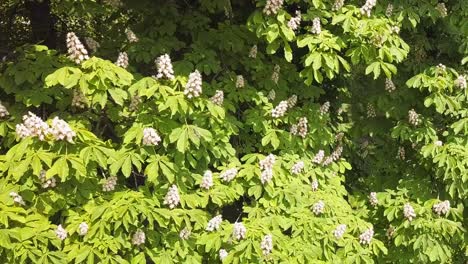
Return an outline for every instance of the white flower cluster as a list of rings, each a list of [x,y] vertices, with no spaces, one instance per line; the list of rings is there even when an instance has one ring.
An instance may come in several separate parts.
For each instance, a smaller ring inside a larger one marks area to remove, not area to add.
[[[336,227],[336,228],[333,232],[334,235],[336,239],[341,239],[346,231],[347,227],[345,224],[341,224]]]
[[[114,190],[116,185],[117,185],[117,177],[113,176],[110,177],[109,176],[103,184],[102,188],[104,192],[114,191],[112,190]]]
[[[294,107],[297,103],[297,95],[293,95],[287,99],[288,107],[289,108],[290,108]]]
[[[390,225],[387,230],[386,233],[386,235],[389,239],[393,237],[395,230],[395,228],[391,225]]]
[[[205,170],[200,186],[203,188],[208,190],[209,189],[213,186],[213,182],[212,173],[210,170],[207,170],[206,172]]]
[[[80,89],[74,89],[73,91],[73,95],[71,104],[73,107],[80,108],[82,109],[86,107],[87,101],[86,97],[85,96]]]
[[[374,206],[378,205],[378,201],[377,194],[376,192],[371,192],[369,196],[369,200],[371,205]]]
[[[244,239],[246,236],[246,231],[247,231],[244,225],[240,222],[236,222],[235,224],[234,222],[233,232],[232,234],[235,239],[238,240]]]
[[[434,142],[434,145],[437,147],[441,147],[443,144],[443,142],[439,140],[438,140]]]
[[[279,76],[281,68],[277,63],[274,67],[273,72],[271,78],[272,81],[276,84],[277,84],[279,80]]]
[[[372,118],[376,117],[376,112],[374,107],[373,104],[369,103],[367,105],[367,116],[368,118]]]
[[[75,34],[74,32],[68,32],[66,38],[66,46],[67,44],[69,58],[75,62],[75,63],[79,64],[84,61],[88,59],[89,59],[88,52],[85,48],[84,46]]]
[[[441,15],[442,17],[446,17],[448,15],[448,11],[445,5],[445,3],[438,3],[437,5],[437,9]]]
[[[455,85],[460,88],[462,89],[466,89],[467,87],[467,81],[465,77],[466,76],[460,75],[459,75],[455,82]]]
[[[179,236],[181,239],[186,240],[190,237],[191,233],[191,231],[189,229],[185,228],[181,230],[179,234]]]
[[[391,26],[391,31],[396,34],[399,34],[400,30],[400,27],[399,27],[395,25],[396,26]]]
[[[297,162],[292,166],[291,171],[292,174],[297,175],[301,173],[303,171],[304,167],[304,163],[303,161],[299,161]]]
[[[118,56],[117,61],[116,60],[115,65],[123,68],[127,68],[129,63],[128,62],[128,56],[126,52],[120,52]]]
[[[335,0],[334,5],[333,3],[332,9],[333,11],[337,11],[341,9],[342,8],[344,4],[344,0]]]
[[[131,101],[129,107],[129,111],[133,112],[138,110],[140,103],[141,105],[142,100],[140,96],[136,95],[131,97]]]
[[[172,185],[166,195],[163,203],[166,205],[168,205],[170,209],[172,209],[176,207],[180,202],[180,198],[178,189],[176,185]]]
[[[385,90],[390,93],[394,92],[396,89],[396,87],[392,80],[388,78],[386,78],[385,83]]]
[[[215,95],[210,98],[211,101],[215,104],[219,106],[221,106],[223,104],[224,98],[224,92],[221,90],[216,90]]]
[[[319,186],[319,184],[317,180],[313,180],[311,184],[312,191],[317,191]]]
[[[145,233],[141,230],[137,230],[134,234],[132,238],[132,244],[138,246],[145,243],[146,238]]]
[[[55,233],[57,237],[58,238],[63,241],[63,240],[67,238],[68,233],[67,232],[62,226],[61,223],[59,226],[58,224],[56,231],[55,229]]]
[[[10,192],[9,194],[11,198],[12,197],[14,202],[19,204],[21,205],[25,205],[25,203],[22,197],[18,193],[14,192]]]
[[[272,101],[276,98],[276,94],[275,90],[271,89],[273,90],[270,90],[267,96],[267,98],[271,101]]]
[[[450,211],[451,205],[450,207],[450,202],[447,200],[444,201],[433,205],[433,210],[436,214],[441,215],[445,215]]]
[[[250,50],[249,55],[250,58],[256,58],[258,49],[256,44],[255,46],[254,44]]]
[[[405,148],[402,146],[401,145],[398,149],[397,158],[399,158],[401,160],[405,160]]]
[[[261,180],[262,184],[264,184],[270,182],[273,176],[273,166],[276,160],[275,156],[273,154],[269,154],[268,156],[259,162],[260,169],[262,170],[261,175]]]
[[[82,222],[82,224],[81,222],[78,228],[78,234],[81,236],[83,236],[87,234],[89,227],[87,223],[86,222]]]
[[[270,254],[272,252],[273,248],[273,244],[272,235],[268,234],[269,235],[265,235],[261,242],[260,246],[262,250],[264,256],[266,256]]]
[[[323,213],[324,212],[325,204],[322,200],[319,200],[318,202],[313,205],[312,210],[315,215],[318,215]]]
[[[392,15],[393,11],[393,6],[390,2],[387,6],[386,11],[386,13],[385,13],[387,17],[390,17]]]
[[[273,118],[278,118],[284,116],[284,115],[288,109],[288,102],[285,100],[283,100],[272,110],[271,114]]]
[[[446,71],[446,66],[444,64],[440,63],[436,66],[437,75],[438,74],[440,74]]]
[[[160,137],[154,128],[144,128],[143,133],[142,144],[146,146],[156,146],[161,142],[161,138]]]
[[[325,103],[321,105],[320,110],[319,110],[321,115],[326,115],[324,114],[328,113],[330,107],[330,103],[331,102],[327,101]]]
[[[315,17],[312,22],[311,33],[314,34],[320,34],[321,32],[321,23],[320,18],[316,17]]]
[[[100,46],[100,44],[92,38],[90,37],[86,37],[84,38],[87,45],[94,53]]]
[[[61,119],[57,117],[55,117],[52,121],[50,132],[56,140],[65,140],[71,143],[73,143],[73,139],[76,135],[76,134],[71,128],[68,124],[68,123]]]
[[[236,80],[236,88],[243,88],[245,85],[244,77],[241,75],[237,75]]]
[[[263,13],[267,15],[276,15],[279,10],[282,6],[283,4],[283,0],[267,0],[266,4],[263,10]]]
[[[291,128],[290,133],[294,135],[298,135],[303,138],[305,138],[308,132],[308,121],[306,117],[301,117],[298,122],[297,124],[291,126]]]
[[[166,54],[159,56],[155,61],[155,63],[157,67],[157,73],[156,77],[159,79],[160,78],[166,78],[170,80],[172,80],[176,77],[174,77],[174,72],[173,67],[170,56],[167,54]]]
[[[374,232],[373,228],[370,228],[366,230],[359,236],[359,239],[361,244],[366,245],[370,244],[371,241],[373,237],[374,233]]]
[[[403,213],[405,218],[406,218],[410,221],[412,221],[416,216],[416,214],[413,207],[412,207],[410,203],[406,203],[403,208]]]
[[[418,115],[414,109],[412,109],[408,111],[408,120],[410,124],[415,126],[419,125],[421,121],[419,117],[419,113]]]
[[[56,181],[55,177],[51,177],[50,179],[46,179],[46,172],[45,170],[41,170],[39,176],[39,180],[41,181],[42,187],[43,188],[52,188],[56,186]]]
[[[184,93],[189,99],[193,97],[198,97],[201,95],[202,91],[202,77],[199,71],[195,70],[194,72],[190,73],[188,81],[185,87]]]
[[[127,38],[128,41],[131,42],[138,42],[139,40],[137,36],[135,35],[133,31],[128,28],[125,31]]]
[[[326,153],[322,150],[319,150],[317,154],[316,154],[312,160],[312,162],[317,164],[321,164],[324,158],[325,154]]]
[[[210,231],[218,230],[222,222],[222,215],[218,215],[209,220],[209,221],[206,228],[206,231]]]
[[[45,138],[48,134],[50,130],[49,125],[42,120],[42,119],[31,112],[28,112],[28,114],[23,116],[23,123],[21,124],[17,124],[16,127],[16,134],[21,138],[25,138],[30,136],[33,137],[38,137],[40,141],[45,140]]]
[[[377,0],[367,0],[366,2],[360,9],[361,14],[366,15],[369,17],[370,17],[372,8],[375,7]]]
[[[237,168],[233,168],[229,169],[220,174],[220,177],[223,181],[228,182],[232,181],[236,176],[238,172]]]
[[[228,256],[228,252],[224,249],[220,249],[219,252],[219,256],[221,261],[222,261]]]
[[[343,149],[344,148],[340,145],[339,144],[333,152],[332,152],[330,156],[326,157],[326,159],[321,163],[325,166],[327,166],[333,162],[338,160],[341,156]]]
[[[296,16],[292,17],[291,18],[288,22],[287,24],[290,29],[294,31],[298,29],[300,25],[301,21],[301,12],[298,10],[295,12]]]
[[[0,100],[0,118],[3,118],[9,115],[9,113],[7,109],[1,102]]]

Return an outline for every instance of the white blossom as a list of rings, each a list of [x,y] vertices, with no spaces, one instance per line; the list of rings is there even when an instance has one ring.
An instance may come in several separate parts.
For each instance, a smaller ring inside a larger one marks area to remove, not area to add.
[[[237,168],[233,168],[229,169],[220,174],[220,177],[223,181],[228,182],[232,181],[236,176],[238,172]]]
[[[344,3],[344,0],[335,0],[334,5],[333,3],[332,10],[335,11],[339,10],[343,7]]]
[[[330,103],[331,102],[327,101],[325,103],[321,105],[320,110],[319,110],[321,115],[326,115],[324,114],[328,113],[330,107]]]
[[[278,13],[279,9],[281,9],[283,4],[283,0],[267,0],[266,4],[263,10],[263,13],[266,15],[275,15]]]
[[[170,209],[172,209],[176,207],[180,202],[180,198],[178,189],[176,185],[172,185],[169,189],[166,195],[163,203],[166,205],[168,205]]]
[[[259,162],[260,169],[262,170],[261,175],[261,180],[262,184],[264,184],[270,182],[273,176],[273,166],[275,162],[276,159],[274,155],[273,154],[269,154],[267,157]]]
[[[443,144],[443,142],[439,140],[438,140],[434,142],[434,145],[438,147],[441,147]]]
[[[256,58],[257,54],[257,49],[258,51],[257,45],[253,45],[251,49],[250,48],[249,57],[252,58]]]
[[[186,84],[185,88],[184,93],[189,99],[193,97],[198,97],[201,95],[202,91],[202,77],[199,71],[195,70],[194,72],[190,73],[187,84]]]
[[[446,17],[448,14],[447,7],[446,9],[445,3],[438,3],[437,5],[437,9],[441,15],[441,17]]]
[[[222,222],[222,215],[218,215],[209,220],[209,221],[206,228],[206,231],[210,231],[218,230]]]
[[[49,125],[42,120],[41,118],[30,112],[28,112],[28,114],[23,116],[23,123],[21,124],[17,124],[16,127],[16,133],[20,138],[33,137],[38,137],[41,141],[45,140],[46,136],[49,134],[50,130]]]
[[[55,177],[52,177],[48,179],[46,177],[46,172],[45,170],[41,170],[39,176],[39,180],[41,181],[42,187],[42,188],[46,189],[47,188],[52,188],[56,186],[56,181]]]
[[[25,205],[25,203],[22,197],[18,193],[14,192],[10,192],[9,194],[11,198],[12,197],[14,202],[21,205]]]
[[[50,132],[56,140],[65,140],[71,143],[73,143],[73,139],[76,135],[76,134],[71,128],[68,124],[68,123],[61,119],[57,117],[55,117],[52,121]]]
[[[320,34],[321,32],[321,23],[320,18],[316,17],[315,17],[312,22],[312,24],[311,33],[316,34]]]
[[[297,103],[297,95],[293,95],[287,99],[288,107],[289,108],[290,108],[294,107]]]
[[[436,66],[437,73],[440,74],[446,71],[446,66],[444,64],[440,63]]]
[[[244,77],[241,75],[237,75],[236,80],[236,88],[243,88],[245,85]]]
[[[240,240],[246,237],[246,231],[247,231],[244,225],[240,222],[236,222],[235,224],[234,222],[233,232],[233,236],[236,240]]]
[[[313,205],[312,210],[315,215],[318,215],[323,213],[324,212],[325,204],[322,200],[319,200],[318,202]]]
[[[450,201],[446,200],[444,201],[433,205],[433,210],[436,214],[441,215],[445,215],[449,212],[451,207],[450,205]]]
[[[312,160],[312,162],[318,164],[322,163],[325,153],[323,150],[319,150],[317,154],[316,154]]]
[[[375,192],[371,192],[369,195],[369,199],[370,203],[372,206],[376,206],[378,203],[377,193]]]
[[[215,95],[210,98],[211,101],[215,104],[219,106],[221,106],[223,104],[224,98],[224,92],[221,90],[216,90]]]
[[[87,100],[85,96],[81,90],[79,89],[74,89],[73,91],[73,95],[71,104],[73,107],[80,108],[82,109],[86,107],[87,103]]]
[[[261,242],[260,246],[262,250],[264,256],[265,256],[269,255],[272,251],[273,250],[273,246],[272,235],[268,234],[269,235],[265,235]]]
[[[115,65],[123,68],[127,68],[129,63],[128,62],[128,56],[126,52],[120,52],[118,56],[117,61],[116,60]]]
[[[139,40],[137,36],[135,35],[133,31],[128,28],[125,31],[127,38],[129,42],[138,42]]]
[[[189,229],[185,228],[181,230],[179,234],[179,236],[181,239],[186,240],[190,237],[191,233],[191,231]]]
[[[61,223],[59,226],[58,224],[56,231],[55,229],[55,233],[57,237],[58,238],[63,241],[63,240],[67,238],[68,233],[67,232],[62,226]]]
[[[301,117],[299,120],[298,125],[297,123],[298,132],[297,132],[300,137],[305,138],[307,136],[308,130],[308,121],[306,117]]]
[[[456,80],[455,83],[456,86],[462,89],[466,89],[467,87],[467,81],[465,77],[466,76],[460,75],[459,75]]]
[[[317,191],[319,186],[319,184],[317,180],[313,180],[311,184],[312,191]]]
[[[304,163],[303,161],[299,161],[297,162],[292,166],[291,171],[292,174],[297,175],[301,173],[303,171],[304,167]]]
[[[278,83],[279,79],[280,69],[281,69],[279,65],[277,63],[274,67],[273,72],[271,78],[272,81],[276,84]]]
[[[88,52],[85,48],[84,46],[75,34],[74,32],[68,32],[66,38],[66,46],[67,44],[69,58],[75,62],[75,63],[79,64],[84,61],[88,59],[89,59]]]
[[[137,230],[134,234],[132,238],[132,244],[138,246],[145,243],[146,238],[145,233],[141,230]]]
[[[146,146],[156,146],[161,142],[161,138],[160,137],[154,128],[144,128],[143,133],[142,144]]]
[[[298,133],[298,125],[296,124],[292,124],[294,125],[291,125],[290,129],[290,133],[293,135],[297,135]]]
[[[374,106],[370,103],[368,103],[367,106],[367,116],[368,118],[372,118],[376,117],[376,112]]]
[[[406,218],[410,221],[412,221],[416,216],[416,214],[413,207],[412,207],[410,203],[406,203],[403,208],[403,213],[405,218]]]
[[[370,17],[372,9],[373,8],[375,7],[377,0],[367,0],[366,2],[360,9],[361,14],[366,15],[369,17]]]
[[[208,190],[209,189],[213,186],[213,182],[212,173],[210,170],[206,170],[204,174],[202,180],[202,181],[200,185],[201,187]]]
[[[373,228],[370,228],[366,230],[359,236],[360,243],[364,245],[369,245],[373,237],[374,233],[374,232]]]
[[[296,16],[292,17],[291,18],[288,22],[287,24],[290,29],[294,31],[298,29],[300,25],[301,21],[301,13],[298,9],[295,13],[296,13]]]
[[[386,78],[385,83],[385,90],[390,93],[394,92],[396,89],[396,87],[392,80],[388,78]]]
[[[129,107],[129,111],[133,112],[138,110],[140,103],[141,105],[142,100],[140,96],[136,95],[131,97],[131,101]]]
[[[103,184],[102,188],[104,192],[114,191],[112,190],[114,190],[116,185],[117,185],[117,177],[113,176],[109,177],[108,177]]]
[[[82,224],[81,222],[78,228],[78,234],[81,236],[83,236],[87,234],[89,226],[88,225],[86,222],[82,222]]]
[[[3,118],[9,115],[9,113],[7,109],[1,102],[0,100],[0,118]]]
[[[386,16],[389,17],[392,15],[393,11],[393,6],[390,2],[387,6],[386,11]]]
[[[267,98],[271,101],[273,101],[276,97],[276,95],[275,90],[271,89],[273,90],[270,90],[267,96]]]
[[[397,158],[399,158],[401,160],[405,160],[405,148],[402,146],[401,145],[398,149]]]
[[[389,239],[393,237],[395,230],[395,228],[391,225],[390,225],[387,230],[386,233],[386,235]]]
[[[220,249],[219,252],[219,256],[221,261],[222,261],[228,256],[228,252],[224,249]]]
[[[347,227],[345,224],[341,224],[336,227],[336,228],[333,232],[334,235],[336,239],[341,239],[346,231]]]
[[[271,114],[273,118],[278,118],[284,116],[288,108],[288,102],[286,100],[282,100],[274,109],[273,108]]]
[[[166,78],[170,80],[172,80],[176,77],[174,77],[174,72],[173,67],[170,56],[167,54],[166,54],[159,56],[155,61],[155,63],[157,67],[157,73],[156,78]]]
[[[419,117],[419,113],[418,115],[414,109],[412,109],[408,111],[408,120],[410,124],[415,126],[419,125],[421,121]]]

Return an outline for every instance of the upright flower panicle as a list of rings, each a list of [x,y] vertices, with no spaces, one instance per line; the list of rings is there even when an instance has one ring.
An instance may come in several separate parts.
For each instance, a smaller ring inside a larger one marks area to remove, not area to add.
[[[274,109],[273,108],[271,114],[273,118],[278,118],[284,116],[288,108],[288,102],[286,100],[282,100]]]
[[[117,177],[113,176],[109,177],[108,177],[103,184],[102,188],[104,192],[109,192],[114,190],[117,184]]]
[[[145,243],[146,237],[145,233],[141,230],[139,228],[134,234],[132,238],[132,244],[138,246]]]
[[[246,236],[246,231],[247,231],[244,225],[240,222],[236,222],[235,224],[234,222],[233,232],[233,236],[236,240],[240,240],[245,238]]]
[[[78,228],[78,234],[81,236],[83,236],[87,234],[89,226],[88,225],[86,222],[82,222],[82,224],[81,222]]]
[[[272,252],[273,248],[273,244],[272,235],[268,234],[269,235],[265,235],[261,242],[260,246],[262,250],[263,255],[266,256],[270,254]]]
[[[360,243],[364,245],[369,245],[373,237],[374,233],[374,232],[373,228],[370,228],[366,230],[359,236]]]
[[[181,230],[179,234],[179,236],[181,239],[186,240],[190,237],[191,233],[191,231],[189,229],[185,228]]]
[[[392,15],[393,11],[393,6],[390,2],[387,6],[386,11],[386,16],[389,17]]]
[[[312,22],[311,33],[314,34],[320,34],[321,32],[321,23],[320,18],[316,17],[317,18],[314,18]]]
[[[266,4],[263,10],[263,13],[266,15],[275,15],[278,13],[279,9],[281,9],[283,4],[283,0],[267,0]]]
[[[172,185],[169,189],[166,195],[163,203],[166,205],[168,205],[170,209],[174,209],[180,202],[180,198],[178,189],[176,185]]]
[[[403,213],[405,218],[406,218],[410,221],[412,221],[416,216],[416,214],[413,207],[412,207],[410,203],[406,203],[403,208]]]
[[[295,13],[296,15],[289,20],[287,24],[290,29],[294,31],[298,29],[300,25],[301,21],[301,13],[298,9]]]
[[[403,146],[399,146],[398,150],[397,157],[398,158],[401,160],[405,160],[405,148]]]
[[[126,52],[120,52],[118,56],[117,61],[116,60],[115,65],[123,68],[127,68],[128,66],[128,56]]]
[[[294,107],[297,103],[297,95],[293,95],[287,99],[288,107],[289,109]]]
[[[7,109],[1,102],[0,100],[0,118],[3,118],[9,116],[9,113]]]
[[[420,117],[419,119],[419,114],[413,109],[412,109],[408,111],[408,120],[411,125],[416,126],[420,124],[421,122]]]
[[[75,63],[79,64],[84,61],[89,59],[88,52],[85,48],[84,46],[75,34],[74,32],[69,32],[68,34],[67,32],[66,42],[66,46],[67,44],[69,58],[75,62]]]
[[[56,231],[55,229],[55,233],[57,237],[58,238],[63,241],[63,240],[67,238],[68,234],[66,230],[63,228],[61,224],[59,226],[58,224]]]
[[[319,110],[321,115],[326,115],[324,114],[328,113],[330,107],[330,103],[331,102],[327,101],[325,103],[321,105],[320,110]]]
[[[334,235],[336,239],[341,239],[346,231],[347,227],[345,224],[340,224],[340,226],[339,224],[333,232],[333,236]]]
[[[280,69],[281,69],[279,65],[277,63],[274,67],[273,72],[271,78],[272,81],[276,84],[278,83],[279,79]]]
[[[299,161],[297,162],[292,166],[291,171],[292,174],[297,175],[301,173],[303,171],[304,167],[304,163],[303,161]]]
[[[199,71],[195,70],[194,72],[190,73],[188,81],[185,87],[184,93],[189,99],[194,97],[198,97],[201,95],[202,91],[202,77]]]
[[[267,96],[267,98],[271,101],[273,101],[276,97],[276,95],[275,90],[271,89],[273,90],[270,90]]]
[[[385,83],[385,90],[390,93],[394,92],[396,89],[396,87],[392,80],[388,78],[386,78]]]
[[[20,138],[33,137],[38,137],[41,141],[45,140],[46,136],[50,133],[50,128],[48,124],[42,120],[42,119],[31,112],[28,112],[28,114],[23,116],[23,123],[21,124],[17,124],[16,127],[16,133]]]
[[[375,192],[371,192],[369,195],[369,201],[372,206],[374,206],[378,205],[377,193]]]
[[[259,162],[259,165],[262,172],[261,173],[261,180],[262,184],[265,184],[271,181],[273,176],[273,166],[276,160],[275,156],[273,154],[269,154],[267,157]]]
[[[50,131],[53,136],[56,140],[65,140],[71,143],[73,143],[73,139],[76,135],[76,134],[71,128],[68,124],[68,123],[61,119],[57,117],[55,117],[52,121],[52,123]]]
[[[209,189],[213,186],[213,182],[212,173],[210,170],[206,170],[208,171],[205,171],[203,176],[202,181],[200,185],[201,187],[207,190]]]
[[[219,252],[219,256],[221,261],[222,261],[228,256],[228,252],[224,249],[220,249]]]
[[[18,193],[14,192],[10,192],[9,194],[13,199],[14,203],[20,204],[21,205],[25,205],[25,203],[22,197]]]
[[[215,95],[210,98],[211,101],[215,104],[219,106],[222,106],[224,99],[224,92],[221,90],[216,90]]]
[[[210,231],[218,230],[222,222],[222,215],[218,215],[209,220],[209,221],[206,228],[206,231]]]
[[[324,158],[325,154],[324,150],[319,150],[318,152],[312,160],[312,162],[317,164],[321,164]]]
[[[446,200],[444,201],[433,205],[433,210],[436,214],[441,215],[445,215],[449,212],[451,207],[450,202],[451,201]]]
[[[373,104],[369,103],[367,105],[367,117],[370,118],[375,118],[376,116],[376,112],[374,107]]]
[[[313,180],[311,184],[312,191],[317,191],[319,186],[319,184],[317,180]]]
[[[367,0],[366,2],[360,9],[361,14],[366,15],[369,17],[370,17],[372,9],[375,7],[377,1],[375,0]]]
[[[456,80],[455,83],[456,86],[462,89],[466,89],[467,87],[467,81],[465,77],[466,76],[460,75],[459,75]]]
[[[249,57],[252,58],[256,58],[258,49],[257,46],[258,45],[253,45],[251,49],[250,48]]]
[[[55,177],[52,177],[48,179],[46,177],[46,172],[45,170],[41,170],[39,175],[39,179],[41,182],[42,188],[46,189],[47,188],[52,188],[56,186],[56,181]]]
[[[337,11],[341,9],[342,8],[344,4],[344,0],[335,0],[334,5],[333,3],[332,9],[333,11]]]
[[[170,80],[172,80],[176,77],[174,77],[174,72],[173,67],[170,56],[167,54],[166,54],[159,56],[155,61],[155,62],[157,69],[157,73],[156,78],[160,79],[161,78],[166,78]]]
[[[244,77],[241,75],[237,75],[236,80],[236,88],[243,88],[245,85]]]
[[[220,174],[220,177],[223,181],[228,182],[232,181],[236,176],[238,172],[237,168],[233,168],[229,169]]]
[[[71,105],[74,107],[82,109],[86,107],[87,103],[87,100],[85,96],[81,90],[79,89],[74,89],[73,91],[73,95]]]
[[[130,43],[134,42],[138,42],[139,40],[137,36],[135,34],[131,29],[127,28],[125,31],[127,38],[127,39]]]
[[[446,17],[448,15],[448,11],[445,5],[445,3],[438,3],[437,6],[437,8],[436,8],[439,12],[441,16],[442,17]]]
[[[146,146],[156,146],[161,142],[161,138],[160,137],[154,128],[144,128],[143,133],[142,144]]]
[[[319,215],[323,213],[324,212],[325,204],[322,200],[319,200],[318,202],[313,205],[312,210],[315,215]]]

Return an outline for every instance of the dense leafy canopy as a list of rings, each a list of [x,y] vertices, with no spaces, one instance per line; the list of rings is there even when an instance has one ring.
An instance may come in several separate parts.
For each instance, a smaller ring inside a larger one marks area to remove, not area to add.
[[[7,263],[327,263],[465,263],[468,254],[465,205],[468,200],[468,70],[468,3],[464,0],[391,0],[311,0],[232,1],[228,0],[173,1],[159,0],[6,0],[0,2],[0,189],[0,261]]]

